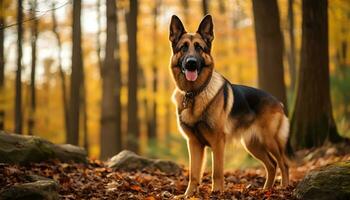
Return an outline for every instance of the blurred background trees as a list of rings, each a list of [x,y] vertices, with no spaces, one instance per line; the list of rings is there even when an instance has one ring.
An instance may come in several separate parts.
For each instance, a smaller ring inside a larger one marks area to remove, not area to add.
[[[69,131],[66,137],[66,142],[70,144],[78,145],[79,138],[79,134],[81,110],[80,97],[82,95],[82,91],[83,84],[82,80],[84,71],[83,70],[83,60],[82,56],[81,35],[81,0],[76,0],[78,1],[73,1],[73,10],[72,14],[73,19],[72,26],[72,57],[71,62],[72,62],[71,66],[70,93],[69,113],[70,111],[69,120]]]
[[[33,134],[35,125],[35,118],[36,98],[35,92],[36,90],[36,83],[35,78],[36,80],[36,74],[37,48],[38,28],[38,20],[34,20],[32,21],[31,30],[31,63],[30,84],[30,104],[28,120],[28,134],[31,135]],[[35,11],[36,13],[37,1],[35,0],[31,2],[30,9],[30,17],[34,19],[35,19],[36,16]]]
[[[22,50],[23,30],[23,4],[22,0],[17,0],[17,66],[15,84],[15,93],[16,91],[15,99],[15,103],[14,107],[15,113],[14,128],[14,132],[18,133],[22,133],[23,129],[22,123],[23,125],[22,104],[22,58],[23,54]]]
[[[310,148],[316,146],[321,146],[325,141],[336,142],[342,140],[338,134],[335,122],[333,116],[330,94],[329,59],[328,32],[328,4],[327,0],[314,1],[310,0],[302,0],[302,39],[300,67],[298,78],[297,92],[296,97],[295,108],[291,120],[291,143],[294,149]]]
[[[101,147],[101,158],[107,158],[113,156],[115,152],[119,152],[122,148],[121,135],[121,117],[120,94],[120,87],[121,89],[120,80],[120,65],[118,61],[117,61],[119,53],[117,48],[119,43],[119,38],[117,34],[117,24],[116,0],[107,0],[106,13],[107,24],[105,49],[105,56],[101,71],[102,85],[101,119],[101,129],[100,133]]]
[[[129,9],[126,13],[125,17],[126,23],[127,34],[128,64],[128,105],[127,114],[128,118],[127,123],[127,144],[126,148],[138,153],[139,151],[139,127],[138,108],[137,91],[139,84],[138,77],[140,70],[139,70],[137,37],[138,27],[137,28],[138,22],[138,0],[130,0],[129,5]]]
[[[68,1],[16,0],[0,0],[0,129],[21,134],[34,134],[58,143],[68,142],[88,148],[90,157],[106,159],[122,149],[129,149],[149,156],[168,158],[182,162],[188,161],[186,145],[177,129],[174,107],[169,99],[174,88],[168,68],[171,51],[168,39],[168,28],[171,15],[176,14],[182,19],[189,31],[195,31],[204,14],[211,13],[215,24],[214,56],[217,70],[232,82],[263,88],[278,97],[288,109],[292,121],[291,144],[296,149],[321,145],[329,141],[338,141],[344,136],[350,136],[350,64],[348,47],[350,39],[349,25],[350,15],[350,2],[343,0],[322,1],[300,0],[275,0],[263,1],[221,0],[217,1],[207,0],[80,0]],[[228,166],[240,166],[249,159],[243,152],[233,151],[231,145],[227,151]]]
[[[5,110],[4,106],[5,102],[4,93],[5,87],[4,89],[5,75],[5,66],[4,47],[4,28],[0,28],[0,128],[2,131],[5,127],[4,126],[5,114]],[[5,20],[5,1],[1,0],[0,3],[0,26],[3,27],[6,25]]]
[[[284,79],[283,52],[283,42],[282,33],[280,29],[280,20],[278,7],[277,0],[268,0],[266,1],[252,0],[253,6],[254,24],[256,43],[257,52],[258,74],[258,87],[270,93],[276,97],[284,104],[285,110],[288,113],[287,104],[285,83]]]

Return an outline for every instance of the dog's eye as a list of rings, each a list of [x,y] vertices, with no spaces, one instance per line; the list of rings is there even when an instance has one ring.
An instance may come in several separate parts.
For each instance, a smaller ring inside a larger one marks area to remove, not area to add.
[[[195,47],[196,51],[202,51],[204,49],[197,43],[196,42]]]
[[[187,52],[188,48],[188,44],[186,42],[181,48],[181,49],[183,52]]]

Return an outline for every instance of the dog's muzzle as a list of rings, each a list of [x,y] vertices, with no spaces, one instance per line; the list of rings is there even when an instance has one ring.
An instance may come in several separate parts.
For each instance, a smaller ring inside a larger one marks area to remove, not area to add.
[[[199,68],[199,64],[198,60],[194,57],[193,56],[185,58],[182,64],[182,70],[185,75],[186,79],[189,81],[195,81],[198,77]]]

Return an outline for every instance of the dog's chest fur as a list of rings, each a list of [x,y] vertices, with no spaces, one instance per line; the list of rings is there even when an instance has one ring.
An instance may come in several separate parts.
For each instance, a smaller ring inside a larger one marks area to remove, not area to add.
[[[185,93],[177,89],[175,91],[173,95],[173,100],[177,107],[177,113],[178,121],[182,129],[190,128],[202,129],[206,129],[207,131],[216,130],[224,127],[225,122],[227,119],[227,112],[224,111],[229,109],[224,109],[224,99],[223,95],[219,95],[223,90],[224,84],[226,84],[225,79],[221,75],[214,71],[210,81],[204,90],[196,96],[186,105],[183,104],[185,96]],[[226,105],[232,105],[233,98],[232,97],[232,93],[230,93],[227,99],[232,102],[226,103]]]

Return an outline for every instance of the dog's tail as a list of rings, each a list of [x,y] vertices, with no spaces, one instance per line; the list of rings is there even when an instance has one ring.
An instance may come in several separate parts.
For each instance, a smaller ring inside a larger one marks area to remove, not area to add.
[[[295,157],[294,153],[291,146],[289,138],[290,138],[290,124],[288,119],[284,114],[281,120],[281,124],[280,127],[278,131],[277,137],[280,148],[282,152],[281,153],[285,156],[283,156],[288,164],[289,165],[291,165],[292,164]]]

